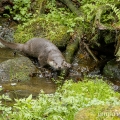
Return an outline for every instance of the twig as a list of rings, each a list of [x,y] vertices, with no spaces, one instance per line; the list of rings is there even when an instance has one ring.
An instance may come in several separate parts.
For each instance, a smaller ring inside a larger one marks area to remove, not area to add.
[[[96,62],[98,62],[99,61],[92,52],[89,48],[87,44],[85,42],[84,45],[86,49]]]

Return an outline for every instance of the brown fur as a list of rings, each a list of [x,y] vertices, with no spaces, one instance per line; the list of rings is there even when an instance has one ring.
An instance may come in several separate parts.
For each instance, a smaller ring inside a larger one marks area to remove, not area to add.
[[[42,67],[48,64],[55,69],[61,69],[70,68],[71,66],[70,64],[65,61],[65,59],[59,49],[52,43],[50,41],[43,38],[33,38],[26,42],[25,44],[13,43],[5,41],[1,38],[0,37],[0,42],[7,47],[13,49],[19,50],[19,51],[24,53],[27,56],[33,57],[37,58],[39,62],[41,67]]]

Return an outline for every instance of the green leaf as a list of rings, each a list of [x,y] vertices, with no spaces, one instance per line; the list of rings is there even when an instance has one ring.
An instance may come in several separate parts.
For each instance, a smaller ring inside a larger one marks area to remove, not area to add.
[[[25,10],[21,10],[20,12],[23,16],[24,14],[25,16],[26,12]]]
[[[32,100],[32,94],[25,100],[28,102]]]

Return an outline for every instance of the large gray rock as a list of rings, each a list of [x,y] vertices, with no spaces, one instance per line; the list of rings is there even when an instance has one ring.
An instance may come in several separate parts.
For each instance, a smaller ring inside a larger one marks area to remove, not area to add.
[[[28,60],[30,59],[26,57],[15,57],[17,58],[6,60],[8,61],[5,61],[0,64],[0,81],[9,81],[20,80],[24,81],[22,80],[26,80],[30,79],[29,74],[33,73],[34,72],[36,68],[31,61],[32,60]]]

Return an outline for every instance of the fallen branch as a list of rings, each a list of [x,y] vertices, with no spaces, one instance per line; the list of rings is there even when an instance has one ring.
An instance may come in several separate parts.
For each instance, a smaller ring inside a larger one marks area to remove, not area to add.
[[[84,45],[89,54],[91,55],[96,62],[100,61],[97,59],[89,48],[87,44],[85,42]]]
[[[78,16],[82,15],[81,14],[80,11],[76,8],[70,0],[58,0],[60,1],[66,5],[70,10]]]

